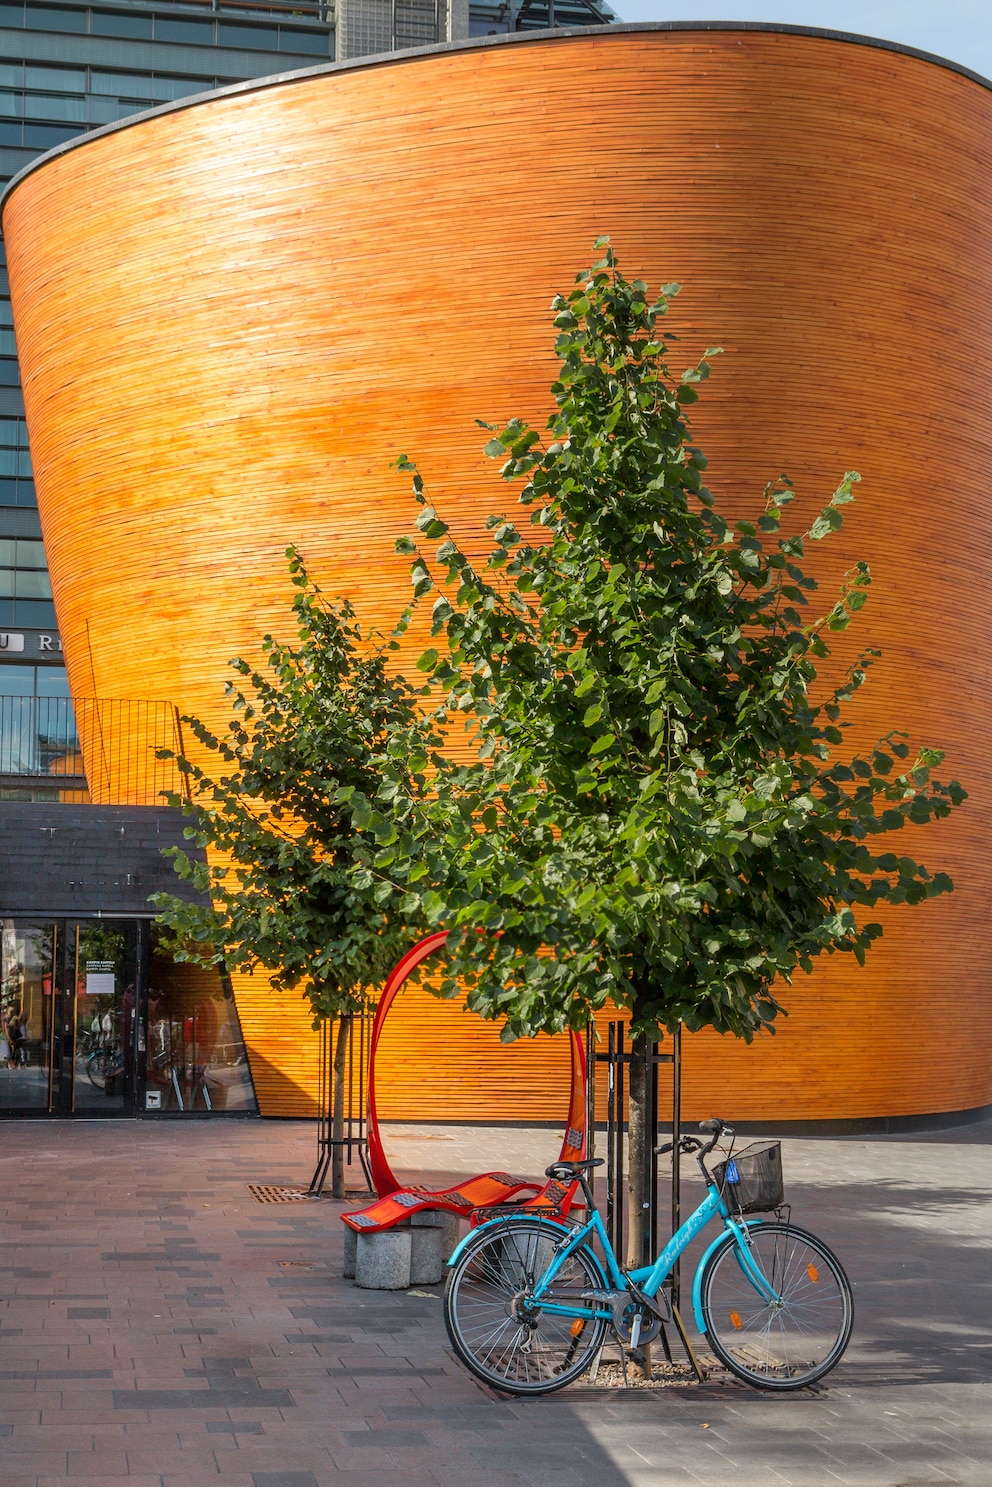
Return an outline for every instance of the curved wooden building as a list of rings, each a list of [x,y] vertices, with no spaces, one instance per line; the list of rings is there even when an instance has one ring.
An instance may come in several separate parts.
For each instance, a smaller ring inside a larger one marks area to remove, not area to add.
[[[926,835],[924,859],[955,876],[954,896],[890,918],[865,971],[837,956],[785,994],[791,1013],[776,1037],[747,1048],[712,1036],[691,1040],[686,1077],[689,1114],[828,1120],[972,1110],[992,1103],[989,726],[992,709],[992,91],[982,80],[932,58],[859,40],[786,28],[681,25],[524,35],[327,68],[232,88],[129,120],[55,151],[13,183],[3,210],[19,354],[44,532],[70,678],[77,694],[162,698],[219,721],[226,662],[269,630],[288,633],[285,545],[297,542],[324,590],[348,594],[364,620],[389,627],[408,596],[407,568],[392,546],[412,517],[407,482],[388,466],[404,450],[420,462],[437,503],[463,538],[507,501],[473,419],[546,415],[553,364],[548,304],[609,232],[626,272],[685,286],[676,314],[686,366],[709,343],[726,347],[696,420],[715,489],[740,512],[754,510],[765,480],[787,469],[805,515],[819,508],[846,468],[865,476],[842,539],[823,549],[826,580],[863,555],[877,576],[870,605],[849,645],[879,644],[885,655],[856,706],[865,737],[895,724],[948,749],[947,767],[972,793],[966,809]],[[559,1050],[498,1048],[494,1031],[424,999],[396,1027],[394,1116],[560,1118]],[[306,1016],[245,982],[238,1001],[264,1113],[301,1113],[311,1105],[313,1045]],[[442,1045],[445,1077],[424,1080]]]

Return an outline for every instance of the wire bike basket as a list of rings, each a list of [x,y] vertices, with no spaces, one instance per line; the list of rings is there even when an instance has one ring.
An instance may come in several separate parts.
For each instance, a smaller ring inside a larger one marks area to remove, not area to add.
[[[780,1142],[768,1143],[756,1143],[743,1149],[737,1154],[714,1166],[713,1173],[721,1196],[729,1208],[741,1214],[766,1212],[782,1206],[784,1202],[784,1186]]]

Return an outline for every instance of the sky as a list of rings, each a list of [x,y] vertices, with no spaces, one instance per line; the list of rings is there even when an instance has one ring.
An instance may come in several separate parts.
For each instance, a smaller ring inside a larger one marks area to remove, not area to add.
[[[623,21],[664,21],[727,20],[777,22],[822,28],[875,37],[915,47],[963,65],[992,80],[992,0],[860,0],[732,0],[610,0]]]

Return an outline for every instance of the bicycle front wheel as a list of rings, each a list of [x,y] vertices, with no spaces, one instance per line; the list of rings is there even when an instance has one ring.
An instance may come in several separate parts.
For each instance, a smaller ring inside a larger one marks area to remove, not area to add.
[[[456,1354],[473,1374],[495,1388],[516,1395],[539,1395],[559,1390],[589,1368],[604,1340],[607,1320],[594,1314],[596,1303],[582,1294],[608,1289],[604,1273],[594,1254],[583,1246],[565,1261],[555,1277],[547,1298],[588,1312],[588,1317],[551,1314],[530,1300],[535,1285],[552,1260],[554,1249],[565,1231],[538,1218],[508,1219],[483,1232],[465,1251],[450,1274],[445,1297],[445,1323]]]
[[[756,1387],[780,1391],[799,1389],[824,1376],[839,1360],[847,1347],[853,1324],[853,1301],[849,1281],[839,1261],[820,1239],[789,1224],[777,1221],[755,1224],[749,1228],[748,1256],[773,1294],[766,1294],[747,1268],[734,1236],[730,1234],[709,1259],[701,1281],[701,1304],[707,1340],[717,1358],[738,1377]]]

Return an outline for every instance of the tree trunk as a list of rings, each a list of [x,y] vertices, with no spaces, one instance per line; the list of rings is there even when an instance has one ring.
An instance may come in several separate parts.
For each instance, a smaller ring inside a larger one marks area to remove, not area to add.
[[[345,1198],[345,1165],[343,1144],[345,1117],[345,1073],[353,1019],[351,1015],[342,1015],[339,1020],[332,1068],[331,1173],[331,1193],[333,1198]]]
[[[649,1114],[650,1096],[647,1057],[650,1047],[647,1037],[642,1034],[632,1039],[629,1069],[628,1150],[628,1210],[626,1263],[628,1267],[639,1267],[646,1263],[646,1239],[649,1221],[649,1205],[654,1195],[648,1193],[646,1180],[647,1160],[647,1142],[654,1137],[649,1130]]]
[[[649,1191],[650,1145],[655,1139],[655,1131],[651,1121],[653,1081],[656,1077],[656,1071],[650,1059],[652,1044],[646,1035],[640,1034],[632,1040],[629,1070],[628,1139],[628,1212],[626,1261],[628,1268],[640,1267],[655,1257],[649,1255],[650,1209],[657,1196]],[[641,1345],[644,1362],[641,1372],[649,1380],[652,1376],[651,1345]]]

